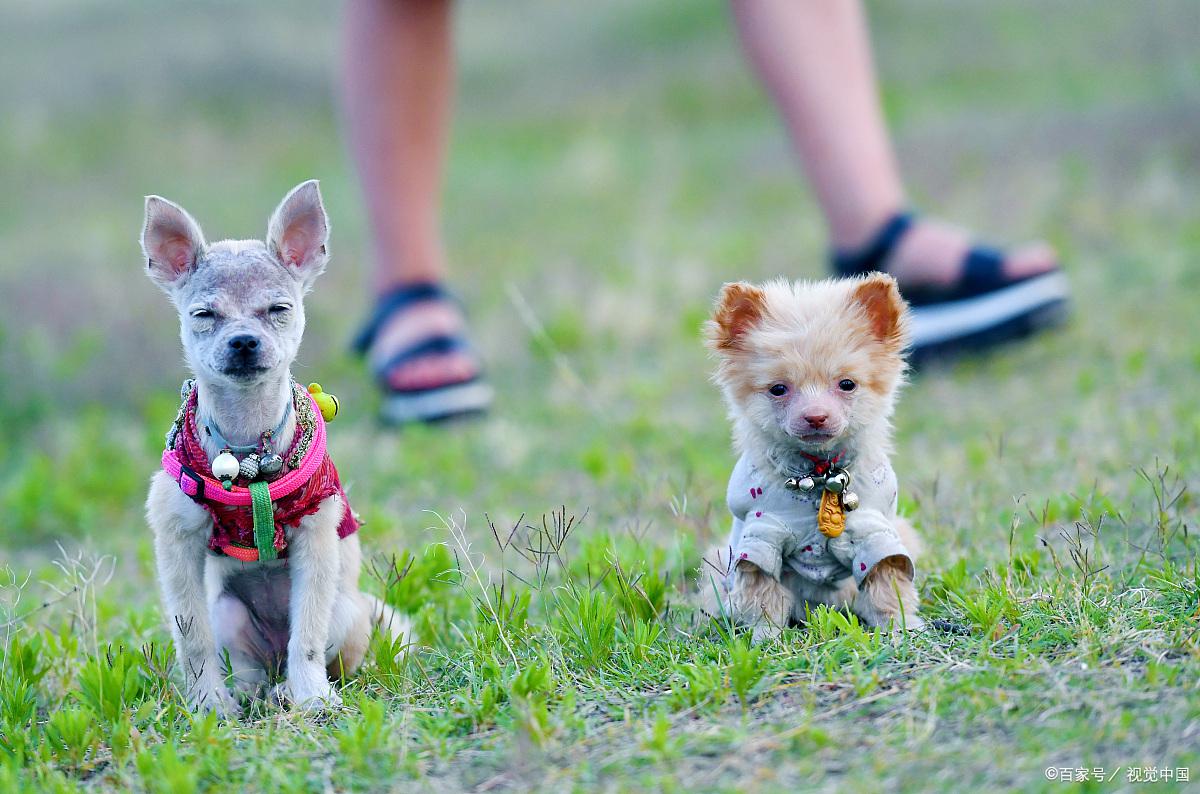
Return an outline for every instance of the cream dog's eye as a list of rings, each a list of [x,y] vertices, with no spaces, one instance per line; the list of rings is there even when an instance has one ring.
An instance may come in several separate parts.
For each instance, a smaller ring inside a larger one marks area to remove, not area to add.
[[[772,395],[778,397],[787,394],[789,388],[784,384],[778,383],[771,386],[768,391]]]
[[[191,312],[191,317],[199,319],[206,319],[214,317],[214,313],[208,309],[197,309]]]
[[[845,392],[850,392],[854,391],[857,385],[856,382],[850,379],[844,379],[839,382],[838,387]]]
[[[270,307],[270,312],[273,314],[279,314],[285,312],[291,311],[291,306],[287,304],[275,304]]]

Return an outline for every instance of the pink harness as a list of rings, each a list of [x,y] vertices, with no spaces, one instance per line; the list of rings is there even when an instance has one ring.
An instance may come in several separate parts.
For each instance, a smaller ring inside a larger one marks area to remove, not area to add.
[[[182,463],[176,450],[172,448],[164,451],[161,461],[163,470],[178,484],[183,493],[193,498],[232,506],[249,507],[252,503],[249,488],[234,485],[229,491],[224,490],[220,482],[197,472]],[[325,423],[319,409],[313,400],[316,424],[312,443],[300,466],[269,485],[269,493],[273,502],[294,492],[307,482],[322,464],[326,450],[326,438]]]
[[[227,491],[218,480],[188,465],[180,451],[188,443],[184,436],[190,429],[185,425],[178,435],[174,446],[165,450],[161,460],[162,469],[177,483],[182,492],[204,507],[214,518],[214,529],[209,545],[212,550],[249,563],[259,559],[259,550],[240,541],[237,531],[230,532],[228,525],[232,513],[241,513],[248,518],[254,501],[249,487],[234,485]],[[272,505],[290,496],[301,500],[303,504],[289,504],[288,514],[305,515],[316,511],[320,503],[332,492],[343,495],[344,514],[338,528],[339,537],[343,538],[357,530],[358,522],[345,499],[335,468],[327,455],[325,422],[317,405],[311,394],[305,394],[312,403],[315,420],[311,442],[298,467],[287,472],[277,480],[268,484],[268,493]],[[287,545],[285,532],[277,512],[274,545],[281,557]],[[314,488],[303,494],[296,493],[310,483],[320,471],[322,484],[314,483]]]

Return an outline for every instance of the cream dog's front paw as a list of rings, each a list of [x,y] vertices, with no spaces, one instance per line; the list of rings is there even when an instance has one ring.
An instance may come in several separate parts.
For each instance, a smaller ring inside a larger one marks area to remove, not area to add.
[[[924,628],[924,620],[918,616],[919,598],[907,567],[903,560],[889,559],[880,562],[864,581],[851,609],[867,625],[874,628],[889,628],[894,635],[901,636],[907,631],[918,631]]]
[[[778,636],[791,614],[793,599],[790,592],[778,579],[764,572],[752,563],[741,561],[735,569],[733,586],[730,595],[730,606],[733,617],[740,623],[753,626],[753,638],[755,642]]]
[[[779,637],[782,633],[782,627],[764,620],[754,626],[751,636],[752,643],[756,645],[764,643]]]
[[[902,639],[906,633],[919,632],[923,631],[926,626],[925,622],[922,618],[915,614],[908,615],[898,615],[892,619],[891,628],[891,632],[893,639]]]

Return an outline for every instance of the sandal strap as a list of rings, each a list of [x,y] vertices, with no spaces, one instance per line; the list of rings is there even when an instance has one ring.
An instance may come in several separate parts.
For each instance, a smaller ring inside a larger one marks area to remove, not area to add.
[[[388,380],[388,374],[396,368],[417,359],[456,352],[472,352],[472,347],[464,336],[451,334],[436,334],[418,341],[399,351],[386,360],[381,366],[375,368],[375,374],[385,391],[390,392],[402,391],[393,388]],[[458,385],[478,379],[481,375],[477,374],[468,379],[440,384],[434,387],[411,390],[417,392],[431,391],[447,386]]]
[[[991,246],[977,245],[971,247],[962,259],[958,279],[946,287],[924,287],[904,290],[905,299],[914,307],[967,299],[994,292],[1019,283],[1027,278],[1012,278],[1005,275],[1004,270],[1005,257],[1002,251]]]
[[[963,261],[962,270],[957,289],[958,297],[969,297],[992,291],[1014,282],[1014,279],[1006,278],[1004,274],[1004,254],[997,249],[986,246],[972,246]]]
[[[890,217],[866,246],[854,251],[834,251],[832,255],[833,267],[837,274],[844,277],[860,275],[875,271],[886,272],[884,265],[897,244],[913,225],[915,218],[913,212],[903,211]]]
[[[903,288],[902,293],[911,306],[920,306],[966,299],[993,292],[1026,280],[1025,278],[1012,278],[1005,275],[1004,268],[1006,257],[1002,250],[989,245],[972,245],[960,261],[958,277],[947,287],[929,287]],[[911,228],[916,220],[915,213],[904,211],[896,214],[886,221],[870,242],[856,251],[836,251],[831,255],[834,269],[839,276],[858,276],[874,271],[886,272],[886,262],[898,243]]]
[[[395,314],[415,304],[435,300],[447,300],[457,302],[457,298],[441,284],[437,282],[419,282],[400,286],[380,296],[371,316],[358,332],[352,342],[352,349],[361,356],[369,350],[382,326]]]

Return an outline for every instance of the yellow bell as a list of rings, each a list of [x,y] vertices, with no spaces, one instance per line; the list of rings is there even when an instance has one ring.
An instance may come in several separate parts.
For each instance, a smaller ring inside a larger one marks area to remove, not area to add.
[[[338,413],[340,407],[338,399],[332,394],[324,392],[320,384],[315,382],[308,385],[307,390],[312,396],[326,422],[332,421]]]

